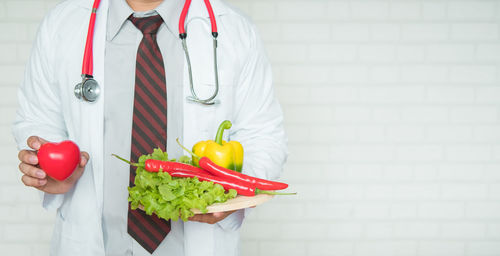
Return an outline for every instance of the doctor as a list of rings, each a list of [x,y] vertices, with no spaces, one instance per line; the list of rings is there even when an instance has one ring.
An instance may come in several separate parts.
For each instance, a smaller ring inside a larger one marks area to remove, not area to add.
[[[212,139],[220,122],[226,119],[233,121],[233,126],[225,139],[241,141],[245,149],[243,173],[267,179],[278,179],[287,155],[282,113],[273,91],[270,66],[255,27],[241,14],[220,0],[211,1],[218,29],[217,66],[218,72],[214,72],[214,59],[210,18],[202,0],[193,0],[185,21],[188,48],[191,59],[194,88],[199,99],[209,98],[217,87],[215,82],[217,73],[220,87],[215,98],[217,104],[207,105],[185,100],[191,95],[189,70],[179,35],[179,18],[185,1],[178,0],[102,0],[97,11],[93,43],[93,77],[99,85],[100,92],[94,102],[89,103],[75,97],[74,85],[80,82],[83,55],[93,0],[68,0],[57,5],[45,18],[40,26],[19,92],[19,106],[13,132],[19,148],[20,170],[23,174],[22,182],[41,191],[43,208],[56,210],[56,219],[49,255],[157,255],[218,256],[239,254],[239,230],[246,213],[245,209],[232,212],[197,215],[187,222],[180,221],[167,223],[149,216],[130,216],[127,199],[129,180],[134,171],[111,157],[111,153],[134,158],[158,146],[165,148],[172,158],[183,154],[174,141],[178,136],[188,147],[200,140]],[[47,141],[61,141],[68,139],[75,141],[82,151],[81,163],[71,177],[62,182],[51,179],[37,166],[36,150]]]

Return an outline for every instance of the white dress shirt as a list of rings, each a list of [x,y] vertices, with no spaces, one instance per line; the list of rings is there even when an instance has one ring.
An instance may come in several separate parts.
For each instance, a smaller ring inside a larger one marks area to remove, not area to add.
[[[127,18],[133,13],[135,17],[144,17],[158,14],[167,13],[168,5],[162,4],[155,10],[144,12],[134,12],[128,5],[125,0],[111,0],[108,16],[105,51],[105,83],[107,87],[106,102],[104,109],[104,149],[105,155],[117,154],[129,159],[130,155],[135,79],[135,71],[136,57],[139,44],[143,36],[141,31],[134,26]],[[129,165],[106,157],[104,173],[103,231],[106,255],[151,255],[127,233],[128,196],[129,176]],[[182,108],[182,92],[179,87],[170,85],[178,84],[182,81],[181,72],[184,62],[183,52],[177,47],[171,47],[180,40],[167,31],[167,27],[164,22],[157,33],[157,41],[164,60],[166,77],[168,118],[167,123],[167,151],[170,157],[177,157],[182,155],[181,148],[175,144],[175,138],[182,138],[182,125],[183,121]],[[172,229],[165,239],[152,255],[175,255],[171,252],[183,252],[183,224],[181,220],[177,222],[171,222]]]

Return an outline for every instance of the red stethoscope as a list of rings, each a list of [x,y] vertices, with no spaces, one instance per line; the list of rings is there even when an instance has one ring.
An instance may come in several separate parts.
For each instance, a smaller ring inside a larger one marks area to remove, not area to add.
[[[187,35],[185,28],[185,21],[191,4],[191,0],[186,0],[180,16],[179,25],[179,36],[181,40],[187,63],[190,83],[191,96],[187,96],[187,100],[189,101],[206,105],[211,105],[219,103],[219,101],[215,99],[219,90],[217,59],[217,39],[218,35],[215,17],[212,7],[209,0],[204,0],[210,18],[213,40],[215,89],[214,93],[208,99],[201,99],[197,96],[194,88],[191,63],[186,41]],[[88,30],[82,66],[82,82],[77,84],[74,89],[75,96],[79,99],[88,102],[92,102],[96,101],[100,94],[100,88],[97,82],[93,77],[93,53],[92,49],[96,16],[97,11],[101,0],[94,0]]]

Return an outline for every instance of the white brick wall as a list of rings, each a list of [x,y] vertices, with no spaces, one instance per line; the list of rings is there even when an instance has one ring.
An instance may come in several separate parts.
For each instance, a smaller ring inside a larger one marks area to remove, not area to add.
[[[229,0],[251,16],[258,25],[273,64],[277,94],[284,108],[291,155],[283,179],[291,184],[290,189],[300,193],[295,197],[278,197],[272,202],[256,208],[243,227],[243,255],[265,255],[420,256],[467,256],[500,255],[500,0],[309,0]],[[0,106],[3,117],[0,121],[0,164],[5,171],[0,182],[0,247],[4,255],[47,255],[53,217],[39,207],[36,193],[23,187],[19,180],[15,147],[9,131],[15,108],[15,88],[19,83],[37,26],[44,14],[57,0],[0,0],[0,63],[1,87]]]

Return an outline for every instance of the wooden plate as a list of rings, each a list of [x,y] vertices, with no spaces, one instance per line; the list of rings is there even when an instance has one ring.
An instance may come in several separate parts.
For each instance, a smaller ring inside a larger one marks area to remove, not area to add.
[[[260,194],[251,197],[238,195],[234,198],[229,200],[224,203],[215,203],[207,207],[207,213],[220,212],[230,211],[235,210],[246,208],[259,205],[273,198],[273,195]],[[195,214],[199,214],[202,212],[197,209],[191,209]],[[139,209],[143,210],[144,209],[142,205],[139,205]]]

